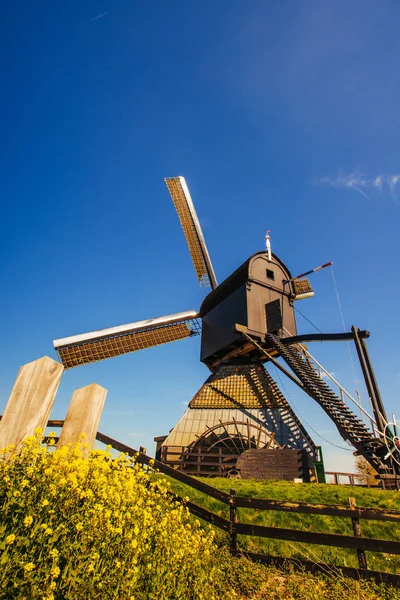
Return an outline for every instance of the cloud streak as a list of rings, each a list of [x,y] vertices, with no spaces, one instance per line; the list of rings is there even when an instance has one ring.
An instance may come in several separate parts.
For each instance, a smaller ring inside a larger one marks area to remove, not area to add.
[[[347,174],[340,172],[338,176],[334,177],[323,177],[315,180],[314,185],[325,185],[336,188],[347,189],[357,192],[368,200],[371,200],[369,193],[371,191],[377,191],[381,194],[387,192],[394,198],[396,198],[396,187],[400,180],[400,174],[380,174],[372,178],[365,176],[357,170]]]
[[[108,14],[105,12],[100,14],[99,14],[91,19],[91,22],[94,22],[102,18]]]

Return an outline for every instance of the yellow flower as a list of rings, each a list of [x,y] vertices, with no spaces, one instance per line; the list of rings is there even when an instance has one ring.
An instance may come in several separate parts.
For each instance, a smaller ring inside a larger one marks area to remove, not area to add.
[[[78,532],[83,530],[83,524],[84,523],[80,522],[76,524],[76,529]]]
[[[57,578],[59,576],[60,572],[60,568],[58,566],[54,566],[50,571],[51,576],[55,578]]]
[[[25,564],[24,569],[26,572],[30,572],[35,568],[35,564],[31,562]]]
[[[59,554],[58,550],[55,548],[53,548],[50,552],[50,554],[49,552],[51,558],[56,559],[58,558]]]
[[[44,507],[48,505],[49,503],[50,502],[46,499],[44,499],[41,504],[42,507]]]
[[[20,485],[21,485],[21,488],[24,488],[28,486],[29,485],[29,481],[25,479],[23,480],[22,481]]]
[[[25,527],[29,527],[32,523],[33,522],[33,518],[32,516],[28,516],[24,518],[24,525]]]
[[[16,536],[13,534],[11,534],[6,537],[5,542],[7,545],[11,545],[15,540]]]

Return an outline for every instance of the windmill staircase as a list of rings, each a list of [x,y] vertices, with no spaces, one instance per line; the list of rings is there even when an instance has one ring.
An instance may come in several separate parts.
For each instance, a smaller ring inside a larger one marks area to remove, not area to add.
[[[265,338],[265,347],[273,348],[286,363],[297,377],[305,392],[318,403],[334,422],[343,438],[351,443],[356,449],[358,454],[363,455],[372,467],[381,475],[390,473],[391,469],[384,461],[384,457],[387,451],[384,441],[373,434],[366,426],[348,407],[341,397],[334,392],[329,385],[327,385],[313,365],[308,356],[302,351],[302,347],[298,344],[289,345],[282,343],[281,338],[268,332]]]

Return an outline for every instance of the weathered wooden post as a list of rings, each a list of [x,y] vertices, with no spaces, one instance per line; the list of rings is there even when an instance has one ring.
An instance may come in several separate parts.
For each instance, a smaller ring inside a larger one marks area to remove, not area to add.
[[[357,549],[358,561],[360,569],[367,569],[367,561],[365,553],[363,549]],[[352,518],[352,522],[353,532],[355,537],[362,537],[359,519],[357,518]],[[356,499],[353,497],[349,497],[349,503],[350,507],[354,509],[356,508]]]
[[[86,435],[84,441],[89,447],[83,450],[83,455],[87,456],[95,441],[99,423],[107,393],[106,389],[94,383],[74,391],[60,436],[59,440],[57,444],[57,448],[67,445],[73,446],[82,441],[82,434]]]
[[[24,365],[20,369],[0,422],[0,449],[13,444],[17,449],[25,438],[34,434],[35,428],[45,429],[51,410],[64,368],[61,364],[46,356]]]
[[[236,531],[237,517],[237,509],[235,499],[237,492],[235,489],[230,489],[230,496],[229,500],[230,510],[230,550],[231,554],[235,554],[237,550],[237,535]]]

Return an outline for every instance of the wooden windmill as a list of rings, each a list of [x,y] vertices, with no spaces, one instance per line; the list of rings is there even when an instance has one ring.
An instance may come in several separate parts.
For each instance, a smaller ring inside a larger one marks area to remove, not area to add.
[[[165,179],[180,220],[200,284],[211,287],[199,310],[180,313],[56,340],[54,345],[65,368],[71,368],[201,334],[200,360],[210,368],[211,375],[191,401],[184,415],[168,435],[157,438],[157,457],[188,472],[204,475],[220,475],[229,473],[236,467],[238,457],[253,449],[275,451],[276,460],[290,450],[300,453],[310,468],[318,459],[318,450],[264,365],[272,363],[316,401],[333,420],[343,438],[349,441],[380,474],[391,473],[397,467],[392,457],[388,457],[383,433],[387,420],[364,341],[369,334],[354,328],[347,334],[323,334],[297,336],[294,302],[314,295],[309,281],[302,276],[293,278],[287,267],[271,250],[268,233],[266,249],[253,255],[225,280],[218,284],[189,190],[183,177]],[[371,400],[373,415],[369,414],[323,368],[306,349],[302,342],[354,339]],[[363,410],[371,424],[370,428],[348,407],[352,401]],[[280,357],[286,365],[276,361]],[[302,465],[305,476],[308,469]]]

